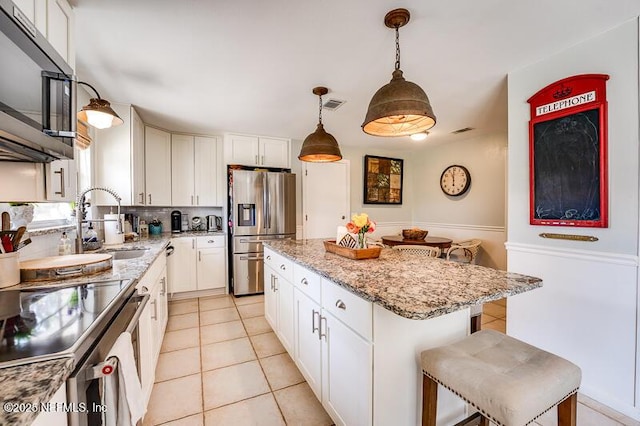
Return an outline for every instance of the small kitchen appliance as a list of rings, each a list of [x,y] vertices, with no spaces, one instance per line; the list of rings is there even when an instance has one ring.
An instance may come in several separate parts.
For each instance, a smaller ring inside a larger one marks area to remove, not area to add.
[[[210,232],[214,232],[218,231],[222,229],[222,217],[214,215],[209,215],[205,218],[207,218],[207,231]]]
[[[171,212],[171,232],[174,233],[180,233],[182,230],[182,215],[180,211],[176,210],[175,210]]]
[[[182,219],[182,228],[181,228],[183,232],[189,231],[190,227],[190,223],[189,216],[186,212],[181,215]]]

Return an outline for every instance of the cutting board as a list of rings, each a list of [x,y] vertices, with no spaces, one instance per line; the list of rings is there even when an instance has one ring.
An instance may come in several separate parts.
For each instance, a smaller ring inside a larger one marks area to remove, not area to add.
[[[36,281],[56,279],[62,279],[104,271],[112,267],[112,254],[75,254],[34,259],[20,262],[20,267],[21,281]]]

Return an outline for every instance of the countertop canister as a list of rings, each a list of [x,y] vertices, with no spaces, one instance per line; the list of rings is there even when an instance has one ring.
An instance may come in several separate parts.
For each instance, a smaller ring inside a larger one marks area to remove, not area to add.
[[[0,288],[2,288],[14,285],[20,283],[19,252],[11,252],[13,253],[0,254]]]

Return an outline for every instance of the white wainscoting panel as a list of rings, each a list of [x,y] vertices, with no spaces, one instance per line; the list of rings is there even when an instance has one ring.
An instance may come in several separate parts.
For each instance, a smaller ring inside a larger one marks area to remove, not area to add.
[[[508,270],[542,278],[544,287],[512,297],[507,302],[507,334],[568,359],[581,367],[583,375],[581,393],[640,421],[640,411],[635,405],[638,293],[637,295],[637,257],[563,249],[559,250],[542,246],[508,243]]]

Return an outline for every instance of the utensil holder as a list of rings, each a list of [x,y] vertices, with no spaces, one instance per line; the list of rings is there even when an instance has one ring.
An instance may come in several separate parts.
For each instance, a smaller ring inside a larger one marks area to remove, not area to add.
[[[14,285],[20,283],[19,252],[11,252],[13,253],[0,254],[0,288],[2,288]]]

